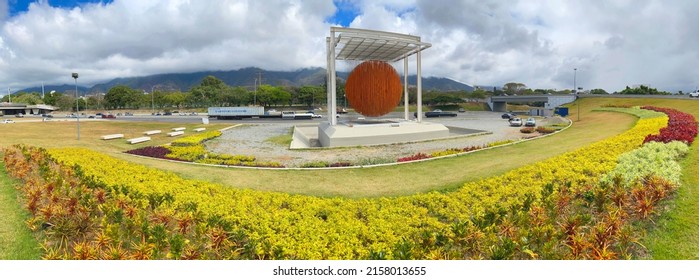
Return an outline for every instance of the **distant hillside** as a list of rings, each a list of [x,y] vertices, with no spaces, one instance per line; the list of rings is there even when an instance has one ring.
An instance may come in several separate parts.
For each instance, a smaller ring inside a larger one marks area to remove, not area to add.
[[[60,93],[71,92],[75,92],[75,85],[63,84],[65,85],[48,85],[44,86],[44,93],[48,95],[51,91],[62,92]],[[39,85],[39,87],[35,87],[23,89],[16,92],[36,92],[40,94],[42,93],[42,89]],[[78,90],[81,96],[90,91],[91,89],[87,87],[83,87],[78,85]]]
[[[322,68],[307,68],[294,71],[268,71],[263,69],[250,67],[237,70],[225,71],[206,71],[191,73],[175,73],[126,78],[117,78],[105,83],[95,85],[89,89],[80,88],[81,94],[87,90],[91,93],[100,92],[106,92],[111,88],[117,85],[124,85],[149,92],[154,89],[159,90],[172,91],[176,90],[186,91],[200,83],[203,78],[210,75],[217,77],[230,86],[243,86],[253,88],[257,78],[261,77],[263,84],[292,86],[315,85],[324,85],[326,78],[326,70]],[[447,78],[435,77],[423,77],[423,90],[455,91],[460,90],[472,91],[473,87]],[[68,84],[63,86],[51,86],[51,90],[56,90],[60,92],[69,91],[74,91],[74,86],[72,90]],[[345,72],[338,72],[338,79],[345,81],[349,73]],[[411,85],[416,85],[416,75],[411,75],[408,80]],[[34,87],[23,91],[37,91]],[[45,86],[46,92],[50,92],[49,86]]]

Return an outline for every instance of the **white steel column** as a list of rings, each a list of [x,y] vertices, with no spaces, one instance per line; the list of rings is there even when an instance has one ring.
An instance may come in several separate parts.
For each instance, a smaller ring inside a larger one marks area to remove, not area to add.
[[[335,52],[335,31],[331,30],[329,49],[328,67],[330,74],[330,96],[328,96],[330,105],[329,109],[330,125],[336,125],[337,123],[336,91],[336,87]]]
[[[409,120],[409,103],[408,84],[408,56],[404,57],[404,118],[405,120]]]
[[[422,118],[422,91],[421,70],[421,51],[420,47],[418,47],[417,56],[417,105],[417,122],[421,124]]]
[[[332,125],[332,119],[331,113],[330,115],[332,105],[331,102],[331,86],[330,61],[331,60],[330,55],[330,39],[328,36],[326,39],[326,57],[327,61],[326,70],[326,100],[328,113],[326,115],[328,116],[328,120]]]

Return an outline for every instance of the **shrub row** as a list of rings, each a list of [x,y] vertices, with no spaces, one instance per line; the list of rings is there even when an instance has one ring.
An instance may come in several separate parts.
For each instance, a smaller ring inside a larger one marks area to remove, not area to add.
[[[689,147],[685,143],[677,141],[673,141],[667,144],[659,142],[647,142],[640,148],[624,154],[619,157],[618,163],[612,172],[608,173],[602,178],[602,182],[609,184],[614,180],[622,180],[616,183],[628,188],[634,182],[638,182],[640,178],[647,177],[655,175],[666,179],[671,183],[679,186],[681,173],[681,167],[677,161],[688,153]]]
[[[216,130],[214,131],[210,131],[192,135],[177,139],[170,144],[173,146],[191,146],[203,143],[205,141],[218,137],[222,135],[221,131]]]
[[[694,139],[697,135],[697,122],[692,115],[669,108],[662,108],[651,106],[645,106],[641,108],[643,109],[666,113],[669,117],[668,126],[662,129],[658,135],[648,135],[643,143],[653,141],[667,143],[673,141],[682,141],[690,145],[693,143]]]

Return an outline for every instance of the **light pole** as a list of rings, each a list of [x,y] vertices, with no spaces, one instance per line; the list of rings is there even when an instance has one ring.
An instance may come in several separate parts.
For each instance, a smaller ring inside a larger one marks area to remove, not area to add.
[[[577,68],[574,68],[574,93],[576,94],[577,108],[577,121],[580,121],[580,103],[579,96],[577,88],[576,80]]]
[[[80,126],[79,121],[80,117],[79,110],[79,98],[77,84],[78,73],[72,73],[72,77],[74,78],[75,82],[75,86],[76,106],[76,114],[77,120],[76,118],[77,130],[77,140],[80,140]]]

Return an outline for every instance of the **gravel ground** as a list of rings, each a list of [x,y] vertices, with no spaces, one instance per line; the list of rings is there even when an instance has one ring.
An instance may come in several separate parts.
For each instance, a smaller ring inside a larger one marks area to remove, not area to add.
[[[298,167],[306,163],[322,161],[331,163],[348,161],[356,164],[363,164],[393,162],[398,158],[412,155],[420,152],[426,153],[453,148],[462,148],[472,146],[482,146],[499,140],[518,140],[525,136],[537,135],[536,132],[528,135],[520,132],[521,127],[510,127],[507,121],[500,117],[500,113],[488,112],[465,112],[454,118],[424,119],[424,121],[441,123],[447,126],[466,128],[487,131],[491,134],[475,136],[464,136],[455,138],[414,143],[356,147],[350,148],[291,150],[286,146],[266,141],[272,137],[289,134],[294,124],[276,122],[272,123],[258,123],[240,126],[226,131],[218,138],[205,143],[208,150],[216,153],[238,155],[253,155],[260,161],[277,161],[288,167]],[[560,122],[559,118],[537,118],[537,125],[542,126],[556,122]]]

